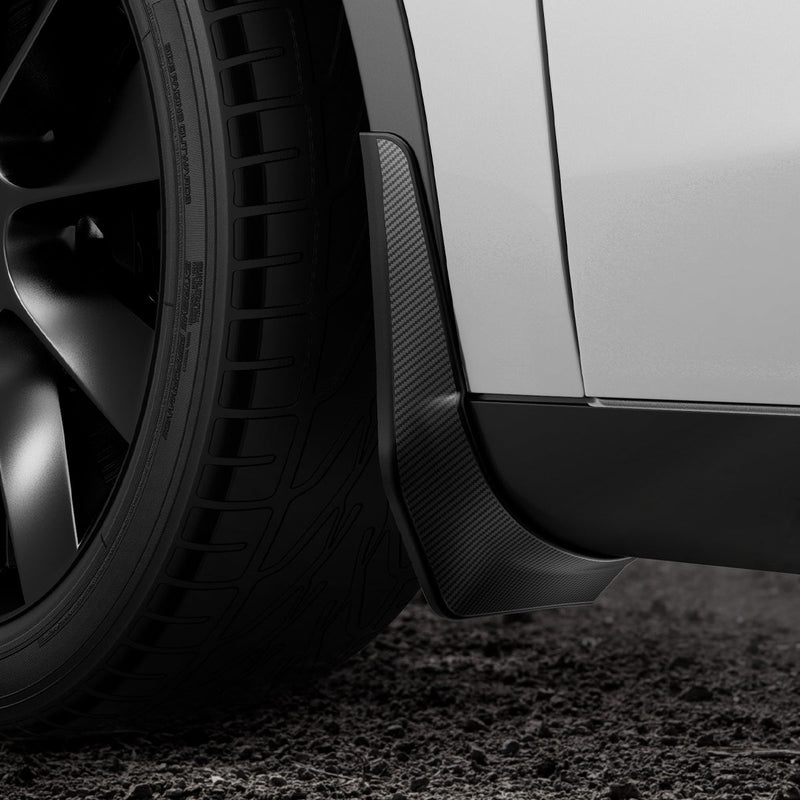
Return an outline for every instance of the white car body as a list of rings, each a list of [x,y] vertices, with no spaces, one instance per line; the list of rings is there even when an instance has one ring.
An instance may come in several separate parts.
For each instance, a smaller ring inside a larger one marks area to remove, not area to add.
[[[506,0],[492,4],[471,0],[404,0],[428,125],[450,286],[469,388],[479,394],[800,406],[800,316],[797,312],[800,280],[800,5],[790,0],[543,0]]]

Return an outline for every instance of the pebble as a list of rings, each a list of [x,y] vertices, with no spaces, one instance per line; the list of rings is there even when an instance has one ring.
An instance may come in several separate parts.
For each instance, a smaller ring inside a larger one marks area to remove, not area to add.
[[[152,784],[142,783],[134,785],[130,788],[128,793],[125,797],[125,800],[152,800],[154,794]]]
[[[406,732],[405,728],[402,724],[398,723],[393,723],[385,729],[386,734],[394,738],[401,738],[405,736]]]
[[[25,764],[13,774],[16,782],[23,785],[32,783],[36,776],[34,771],[29,764]]]
[[[381,758],[370,763],[369,768],[370,775],[382,776],[388,774],[390,770],[390,765],[385,759]]]
[[[499,646],[496,642],[489,642],[483,646],[483,653],[484,657],[496,659],[501,657],[502,652]]]
[[[252,746],[242,746],[237,751],[237,757],[241,760],[248,761],[252,760],[255,750]]]
[[[707,702],[713,699],[713,694],[709,688],[703,685],[693,685],[679,694],[678,699],[687,702]]]
[[[503,743],[502,750],[503,755],[508,756],[514,756],[518,754],[520,750],[520,743],[516,740],[512,739],[508,739]]]
[[[550,778],[556,772],[557,766],[556,762],[553,758],[547,757],[538,762],[535,769],[537,777],[546,778]]]
[[[470,761],[474,764],[481,766],[485,766],[487,763],[487,757],[485,752],[479,748],[473,747],[470,751],[469,755]]]
[[[631,782],[613,784],[609,787],[608,794],[609,800],[639,800],[641,796],[635,783]]]

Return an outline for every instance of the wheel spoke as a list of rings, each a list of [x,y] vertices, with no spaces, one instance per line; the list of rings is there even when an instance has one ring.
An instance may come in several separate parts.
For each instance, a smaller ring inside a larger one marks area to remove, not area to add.
[[[26,321],[43,343],[126,441],[132,442],[145,392],[154,338],[153,330],[113,295],[68,285],[54,269],[49,275],[38,269],[28,272],[24,270],[15,274],[15,285],[23,306],[20,312],[26,316]]]
[[[161,286],[163,229],[159,135],[144,57],[125,0],[0,0],[0,537],[0,617],[44,597],[74,563],[112,497],[143,408],[155,342]]]
[[[56,5],[59,0],[47,0],[43,8],[19,50],[6,70],[4,74],[0,75],[0,102],[1,104],[23,64],[30,54],[38,39],[40,34]]]
[[[147,80],[142,69],[138,68],[131,72],[114,104],[96,147],[65,176],[51,185],[33,188],[20,189],[17,203],[19,207],[119,188],[159,181],[161,176],[159,148],[155,132],[155,124]]]
[[[75,557],[78,545],[60,404],[57,388],[46,367],[46,361],[36,340],[25,330],[3,322],[0,326],[0,472],[8,526],[25,601],[31,602],[43,596],[64,573]]]

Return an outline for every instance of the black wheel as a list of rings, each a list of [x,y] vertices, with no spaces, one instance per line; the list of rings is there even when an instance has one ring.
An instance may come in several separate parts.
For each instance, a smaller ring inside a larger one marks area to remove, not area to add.
[[[0,560],[0,725],[34,732],[101,723],[204,688],[253,680],[267,687],[330,667],[354,652],[392,619],[415,590],[415,582],[386,505],[377,468],[372,327],[366,223],[358,135],[365,123],[359,76],[339,0],[6,0],[0,4],[0,221],[4,237],[0,273],[0,474],[3,508]]]

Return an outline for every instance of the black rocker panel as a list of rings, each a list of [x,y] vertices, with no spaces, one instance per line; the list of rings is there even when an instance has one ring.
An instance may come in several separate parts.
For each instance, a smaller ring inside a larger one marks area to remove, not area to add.
[[[790,415],[597,407],[471,399],[467,408],[491,477],[521,520],[544,531],[561,545],[589,552],[800,573],[800,417]]]

